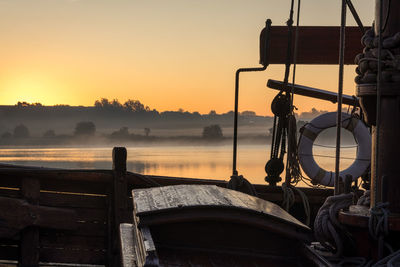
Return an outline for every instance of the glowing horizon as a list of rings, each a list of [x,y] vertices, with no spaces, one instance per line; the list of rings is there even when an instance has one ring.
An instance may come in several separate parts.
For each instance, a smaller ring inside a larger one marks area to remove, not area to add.
[[[203,114],[213,110],[221,114],[233,109],[234,72],[238,67],[258,66],[258,37],[266,18],[271,18],[275,25],[283,25],[288,17],[290,1],[277,5],[275,1],[212,0],[196,1],[171,0],[167,2],[160,0],[137,1],[121,0],[117,1],[95,0],[0,0],[0,25],[1,37],[0,56],[3,62],[0,66],[0,105],[15,105],[18,101],[48,105],[62,104],[92,106],[95,100],[102,98],[117,99],[121,102],[131,99],[140,100],[143,104],[160,111],[183,109],[192,112],[197,111]],[[276,92],[266,87],[267,78],[283,79],[283,66],[273,65],[263,73],[243,75],[241,86],[240,111],[251,110],[261,115],[271,115],[269,104]],[[322,1],[310,0],[302,5],[301,25],[338,25],[340,18],[340,1]],[[337,89],[338,66],[305,66],[301,65],[297,67],[296,83],[334,91]],[[324,101],[311,100],[304,97],[295,97],[295,103],[299,112],[308,111],[313,107],[326,110],[335,110],[336,106]],[[372,24],[373,1],[357,0],[354,4],[366,26]],[[354,66],[346,66],[345,77],[345,94],[354,94]],[[349,12],[349,25],[355,25]]]

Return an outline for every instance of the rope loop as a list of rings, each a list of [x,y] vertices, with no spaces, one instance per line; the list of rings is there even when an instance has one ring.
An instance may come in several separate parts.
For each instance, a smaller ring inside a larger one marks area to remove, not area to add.
[[[378,241],[380,237],[388,235],[389,231],[388,219],[389,215],[389,211],[387,208],[389,204],[390,203],[384,202],[386,203],[379,203],[374,207],[370,209],[369,228],[369,232],[372,238]]]
[[[339,211],[348,207],[353,204],[354,193],[353,192],[349,193],[331,196],[326,199],[324,203],[319,210],[317,214],[316,218],[314,222],[314,234],[317,240],[326,248],[334,252],[334,256],[338,257],[342,256],[344,249],[343,241],[339,232],[345,230],[343,226],[339,222],[337,218]]]
[[[358,199],[357,204],[358,205],[365,206],[369,207],[371,202],[370,195],[370,190],[366,190],[362,196]]]
[[[297,193],[300,197],[302,201],[303,206],[305,215],[305,222],[303,222],[307,225],[310,225],[311,216],[310,213],[310,206],[309,201],[307,196],[303,191],[289,183],[285,182],[283,184],[282,182],[283,198],[282,205],[281,205],[285,210],[289,212],[289,209],[294,205],[295,201],[295,193]]]
[[[235,175],[232,175],[230,180],[227,185],[227,188],[233,190],[239,191],[257,197],[257,193],[253,185],[245,178],[241,175],[233,174]]]

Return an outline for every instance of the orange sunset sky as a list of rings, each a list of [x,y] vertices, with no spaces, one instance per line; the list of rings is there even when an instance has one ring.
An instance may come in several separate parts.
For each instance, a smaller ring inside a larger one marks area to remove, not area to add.
[[[290,0],[92,0],[0,0],[0,105],[14,105],[17,101],[38,102],[45,104],[93,105],[94,101],[102,97],[119,100],[136,99],[147,105],[160,111],[182,109],[193,112],[207,113],[212,110],[222,113],[233,109],[234,71],[240,67],[258,66],[258,45],[259,33],[265,23],[266,18],[271,18],[274,25],[284,25],[289,15]],[[268,78],[283,79],[283,66],[274,65],[262,73],[242,75],[240,110],[252,110],[261,115],[270,115],[270,102],[276,92],[265,87]],[[300,25],[339,25],[341,0],[302,0]],[[309,66],[299,65],[297,73],[297,83],[335,91],[337,87],[338,66]],[[352,0],[365,26],[372,24],[374,0]],[[312,108],[334,110],[335,105],[302,97],[295,97],[295,104],[301,113]],[[347,66],[345,70],[345,93],[354,94],[354,66]],[[348,25],[356,24],[348,11]]]

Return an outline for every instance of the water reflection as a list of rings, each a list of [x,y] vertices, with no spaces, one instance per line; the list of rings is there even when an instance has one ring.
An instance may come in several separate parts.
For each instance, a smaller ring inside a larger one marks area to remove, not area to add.
[[[218,179],[228,180],[231,174],[232,162],[232,153],[231,146],[162,146],[140,147],[128,147],[127,169],[131,171],[146,174],[182,177]],[[112,169],[112,148],[87,148],[79,147],[77,148],[40,148],[18,149],[0,149],[0,162],[22,165],[72,169]],[[269,147],[257,145],[245,145],[238,148],[238,171],[253,183],[264,184],[264,166],[269,156]],[[317,158],[317,162],[327,170],[334,170],[334,159],[329,157],[334,155],[334,150],[325,148],[314,148],[314,154],[320,154],[328,157]],[[349,166],[355,156],[356,148],[342,150],[342,156],[349,159],[342,160],[342,168]]]

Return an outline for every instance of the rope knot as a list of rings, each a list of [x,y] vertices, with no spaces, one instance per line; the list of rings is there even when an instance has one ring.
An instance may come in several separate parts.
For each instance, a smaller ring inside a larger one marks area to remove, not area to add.
[[[384,202],[386,203],[377,203],[376,206],[370,209],[369,228],[369,232],[371,236],[372,237],[376,240],[379,240],[380,237],[386,236],[389,232],[389,227],[388,223],[389,211],[387,208],[389,204],[390,203]]]
[[[231,178],[227,185],[227,188],[230,189],[242,192],[250,195],[257,196],[257,193],[254,187],[247,179],[243,177],[243,175],[234,174],[229,178]]]
[[[337,230],[344,230],[343,226],[340,223],[337,218],[339,211],[343,209],[348,208],[353,202],[353,198],[354,194],[353,192],[346,194],[342,194],[328,197],[323,204],[319,210],[314,223],[314,231],[316,239],[326,248],[331,250],[335,250],[335,256],[342,256],[344,249],[343,241],[341,236]]]

